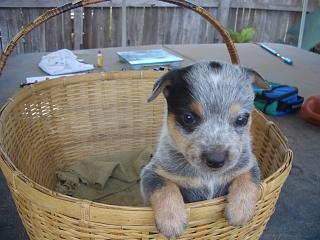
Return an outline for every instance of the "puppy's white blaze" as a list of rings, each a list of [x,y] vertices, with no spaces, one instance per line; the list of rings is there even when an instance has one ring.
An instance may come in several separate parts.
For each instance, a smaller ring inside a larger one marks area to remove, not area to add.
[[[227,138],[228,140],[228,136],[225,136],[226,133],[228,133],[228,127],[229,127],[227,122],[224,124],[216,124],[218,123],[214,120],[216,119],[210,119],[200,127],[202,130],[201,134],[202,142],[204,142],[205,145],[216,145],[220,143],[218,142],[227,142],[224,140],[222,141],[221,137],[222,138]]]

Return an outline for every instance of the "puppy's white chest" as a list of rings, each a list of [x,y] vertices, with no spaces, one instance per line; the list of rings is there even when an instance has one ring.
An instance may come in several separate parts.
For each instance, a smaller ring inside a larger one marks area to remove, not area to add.
[[[228,180],[221,177],[213,177],[206,181],[205,186],[207,187],[208,191],[208,199],[211,199],[220,196],[224,195],[227,193],[229,182],[225,180]]]

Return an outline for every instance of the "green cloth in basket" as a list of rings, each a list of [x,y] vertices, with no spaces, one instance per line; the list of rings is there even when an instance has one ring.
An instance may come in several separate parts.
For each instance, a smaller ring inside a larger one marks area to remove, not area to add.
[[[56,191],[74,197],[111,204],[136,206],[134,205],[142,205],[142,201],[140,195],[140,190],[139,186],[140,174],[141,169],[149,162],[152,153],[152,149],[148,147],[141,149],[137,149],[106,156],[94,156],[84,160],[80,161],[68,166],[61,170],[56,172],[57,180]]]

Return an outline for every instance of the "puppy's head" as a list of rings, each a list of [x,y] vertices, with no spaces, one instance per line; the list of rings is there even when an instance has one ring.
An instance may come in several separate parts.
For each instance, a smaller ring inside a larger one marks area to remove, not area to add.
[[[167,101],[168,116],[166,122],[169,136],[171,143],[179,152],[183,154],[187,161],[200,170],[209,171],[222,171],[230,168],[236,165],[243,150],[243,146],[250,141],[249,131],[251,120],[251,115],[254,105],[254,95],[251,84],[260,76],[252,70],[230,64],[215,62],[202,62],[184,68],[171,71],[166,74],[155,83],[153,91],[149,99],[150,102],[162,91]]]

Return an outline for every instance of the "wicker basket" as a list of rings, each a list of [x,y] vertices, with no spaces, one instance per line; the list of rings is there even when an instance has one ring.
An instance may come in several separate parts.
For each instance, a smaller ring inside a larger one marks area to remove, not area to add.
[[[95,73],[49,81],[25,87],[15,95],[1,111],[0,120],[0,166],[5,176],[20,216],[31,239],[156,239],[162,238],[155,228],[153,212],[150,208],[113,206],[69,197],[53,191],[55,180],[54,172],[67,164],[94,155],[109,154],[132,148],[155,145],[161,124],[164,100],[159,98],[151,104],[146,102],[155,79],[159,78],[162,73],[151,71],[130,71],[126,72],[117,72]],[[254,218],[250,223],[242,227],[233,227],[228,225],[224,217],[225,197],[195,203],[187,204],[190,225],[181,239],[258,239],[272,214],[282,186],[288,175],[291,167],[292,152],[288,147],[287,140],[275,125],[267,120],[256,110],[253,115],[252,133],[254,137],[254,150],[259,162],[262,173],[261,191]],[[10,43],[0,58],[0,68],[2,69],[8,57],[20,38],[47,19],[64,11],[99,1],[82,1],[49,11],[24,28]],[[238,57],[232,42],[221,26],[203,9],[180,0],[168,1],[189,8],[203,16],[220,31],[227,45],[233,63],[238,63]]]

